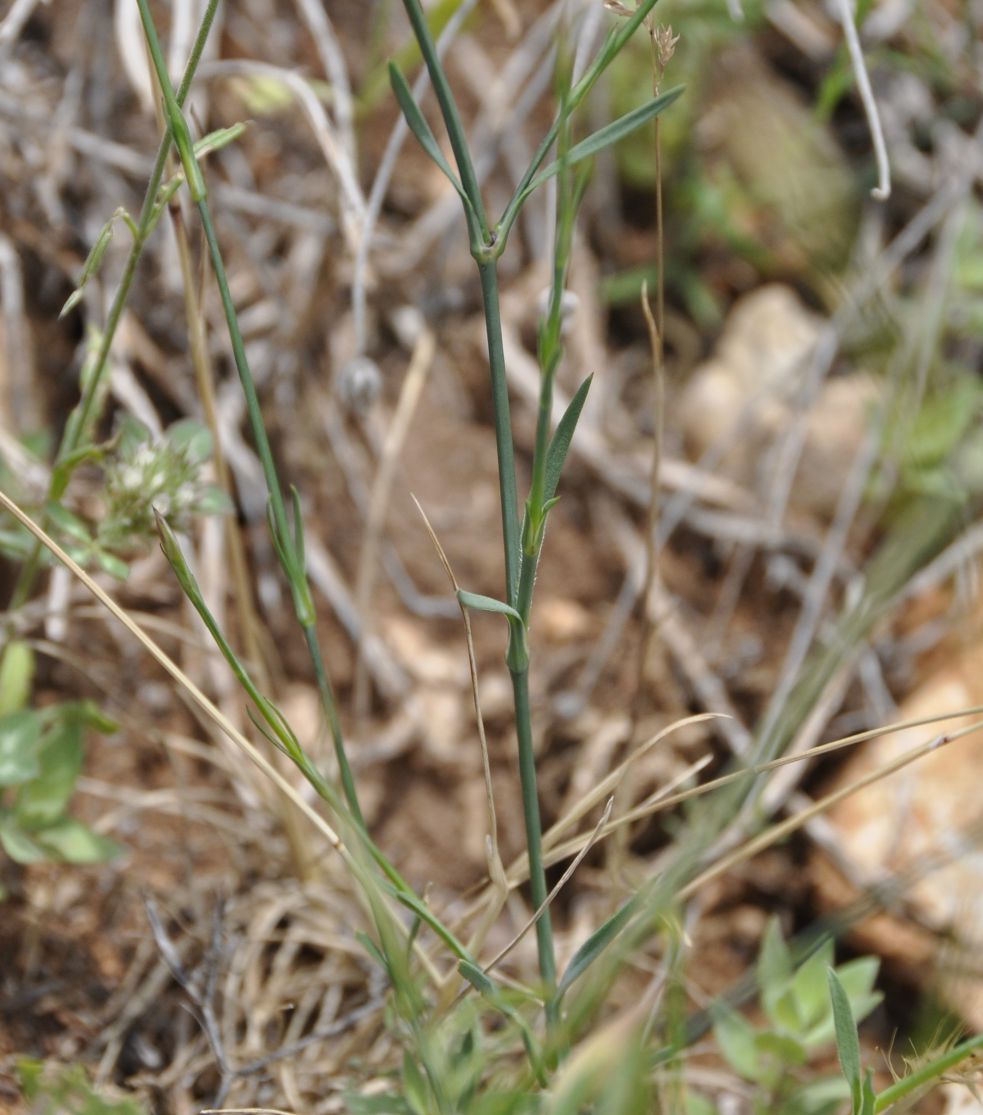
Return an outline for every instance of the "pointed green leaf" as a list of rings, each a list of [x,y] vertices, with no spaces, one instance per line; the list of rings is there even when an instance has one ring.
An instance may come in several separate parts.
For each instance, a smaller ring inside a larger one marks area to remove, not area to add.
[[[714,1018],[714,1033],[721,1052],[731,1068],[747,1081],[757,1082],[762,1072],[761,1060],[754,1027],[740,1014],[727,1004],[721,1001],[713,1005],[711,1012]]]
[[[560,172],[563,166],[572,166],[596,154],[624,138],[663,112],[682,94],[684,86],[676,86],[600,129],[570,149],[563,160],[550,163],[529,183],[520,196],[522,201],[540,186]]]
[[[481,995],[490,996],[495,995],[495,987],[493,982],[480,967],[462,959],[458,965],[459,972]]]
[[[834,948],[832,940],[825,940],[804,962],[795,973],[792,983],[800,1025],[804,1029],[816,1025],[829,1014],[829,1000],[827,988],[827,972],[834,960]]]
[[[30,645],[22,640],[10,639],[0,655],[0,718],[26,707],[31,691],[35,668],[35,660],[34,653]],[[0,784],[4,784],[1,777]]]
[[[429,1115],[431,1108],[429,1101],[430,1092],[423,1073],[408,1051],[404,1053],[403,1068],[403,1088],[405,1097],[412,1111],[417,1115]]]
[[[873,1085],[873,1075],[872,1070],[868,1069],[865,1074],[861,1092],[861,1097],[859,1115],[874,1115],[877,1109],[876,1096]]]
[[[15,863],[26,864],[42,862],[50,858],[42,847],[30,836],[22,831],[13,816],[0,810],[0,846]]]
[[[828,986],[834,1021],[837,1050],[844,1077],[850,1085],[853,1115],[859,1115],[863,1106],[863,1086],[860,1049],[857,1027],[847,994],[835,972],[831,968],[827,972]]]
[[[591,385],[593,376],[589,375],[580,386],[567,407],[559,422],[548,447],[545,471],[544,497],[547,502],[553,499],[571,442]]]
[[[62,504],[50,500],[46,505],[45,510],[50,521],[58,527],[65,537],[74,541],[86,544],[91,543],[91,533],[87,524]]]
[[[165,432],[165,439],[175,449],[182,452],[189,461],[198,464],[208,459],[212,452],[212,435],[208,427],[194,419],[182,419],[171,424]]]
[[[558,985],[558,997],[563,995],[568,988],[585,972],[628,923],[638,907],[639,899],[635,896],[627,901],[616,913],[588,938],[573,956]]]
[[[98,270],[113,235],[113,225],[118,211],[106,222],[86,258],[78,284],[63,306],[59,314],[59,318],[66,316],[78,303],[82,298],[84,288],[92,274]]]
[[[363,931],[356,931],[355,936],[372,959],[374,959],[388,975],[390,972],[390,967],[386,958],[374,941]]]
[[[0,720],[0,787],[25,784],[40,774],[39,746],[41,733],[40,718],[35,710],[26,709],[9,713]]]
[[[51,858],[59,859],[69,863],[82,864],[101,863],[119,854],[121,849],[116,843],[91,830],[87,826],[72,818],[62,817],[58,822],[31,834],[36,841],[49,853]]]
[[[95,560],[102,570],[122,583],[128,579],[130,568],[126,562],[109,552],[101,549],[95,552]]]
[[[471,203],[450,164],[442,152],[432,131],[413,95],[411,90],[402,72],[394,62],[390,62],[388,67],[391,87],[410,129],[428,155],[448,179],[468,209],[472,208]]]
[[[247,127],[247,122],[240,122],[212,132],[197,140],[193,146],[195,157],[200,158],[210,153],[221,149],[238,139],[245,131]]]
[[[19,789],[14,808],[18,824],[25,830],[36,831],[54,823],[64,814],[81,770],[83,745],[81,724],[77,717],[62,717],[44,737],[38,755],[40,770],[38,775]]]
[[[458,589],[457,596],[461,605],[469,609],[505,615],[522,625],[521,615],[510,605],[491,597]]]

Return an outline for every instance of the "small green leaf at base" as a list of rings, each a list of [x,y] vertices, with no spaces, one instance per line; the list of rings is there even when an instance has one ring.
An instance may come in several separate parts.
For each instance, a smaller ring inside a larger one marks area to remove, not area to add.
[[[826,972],[834,1020],[836,1044],[842,1071],[850,1087],[853,1115],[860,1115],[863,1107],[864,1084],[862,1075],[859,1039],[857,1027],[847,994],[834,970],[830,969]]]

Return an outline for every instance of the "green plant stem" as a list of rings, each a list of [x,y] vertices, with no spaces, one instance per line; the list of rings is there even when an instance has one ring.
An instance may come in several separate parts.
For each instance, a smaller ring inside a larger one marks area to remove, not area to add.
[[[501,316],[497,267],[494,261],[478,263],[481,284],[489,361],[498,467],[507,595],[507,602],[515,607],[518,593],[521,546],[515,466]]]
[[[348,806],[355,820],[364,828],[364,821],[344,743],[335,699],[325,668],[315,626],[313,601],[302,564],[302,557],[293,541],[279,480],[241,333],[207,199],[203,197],[198,203],[198,210],[224,310],[235,362],[246,401],[250,425],[268,489],[272,520],[282,548],[289,561],[286,570],[294,596],[295,606],[307,643],[323,708],[331,730],[343,789]],[[147,0],[140,0],[142,9]]]
[[[951,1050],[899,1080],[879,1094],[875,1099],[874,1108],[875,1115],[879,1115],[893,1105],[904,1099],[918,1089],[934,1082],[944,1073],[953,1068],[973,1053],[983,1047],[983,1034],[979,1034],[955,1046]]]
[[[156,30],[147,0],[138,0],[145,36],[163,96],[170,134],[181,158],[187,185],[197,207],[224,311],[235,363],[246,402],[248,419],[268,490],[270,517],[276,549],[291,588],[295,612],[303,630],[310,651],[321,701],[332,732],[345,798],[353,818],[363,830],[364,823],[342,737],[336,704],[326,672],[316,633],[316,613],[304,566],[302,525],[298,505],[292,530],[288,519],[284,499],[258,399],[207,198],[207,190],[191,143],[188,129],[170,82]]]
[[[314,625],[305,625],[303,631],[314,670],[316,683],[330,729],[344,795],[354,818],[362,828],[365,828],[364,816],[361,811],[353,774],[348,759],[337,709],[337,702],[324,663],[320,645]]]
[[[611,30],[594,59],[582,77],[570,90],[567,112],[572,113],[578,108],[603,73],[622,49],[656,4],[658,0],[642,0],[628,18]],[[558,136],[563,120],[562,113],[557,115],[535,152],[494,230],[495,249],[499,254],[504,250],[510,231],[527,196],[527,191]]]
[[[171,135],[168,131],[161,139],[136,226],[136,231],[102,334],[92,374],[83,389],[82,395],[66,426],[57,452],[47,495],[47,501],[57,501],[63,496],[70,478],[71,470],[63,467],[67,459],[79,449],[81,437],[91,419],[92,411],[108,367],[108,359],[118,326],[127,302],[137,266],[149,236],[155,228],[160,215],[157,206],[158,195],[171,145]],[[184,106],[219,5],[219,0],[209,0],[196,36],[179,86],[175,96],[178,104]],[[18,609],[29,599],[37,577],[43,547],[36,541],[21,569],[9,605],[10,610]]]
[[[529,863],[530,892],[534,909],[539,910],[547,900],[548,895],[542,849],[542,832],[531,722],[531,711],[529,693],[529,667],[511,673],[517,727],[520,781]],[[557,1021],[555,957],[550,912],[547,907],[535,923],[540,973],[544,986],[547,1021],[552,1025]]]

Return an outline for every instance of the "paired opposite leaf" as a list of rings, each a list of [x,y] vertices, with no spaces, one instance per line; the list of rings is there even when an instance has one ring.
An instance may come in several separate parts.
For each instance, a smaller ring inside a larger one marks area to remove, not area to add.
[[[468,210],[474,212],[471,202],[441,149],[414,96],[402,72],[394,62],[390,62],[388,67],[391,87],[410,129],[428,155],[449,180]]]
[[[600,129],[569,149],[564,158],[550,163],[531,180],[519,197],[520,202],[551,178],[558,174],[564,166],[570,167],[595,155],[618,142],[663,112],[682,94],[684,86],[676,86]],[[509,206],[510,211],[516,207],[514,203]]]

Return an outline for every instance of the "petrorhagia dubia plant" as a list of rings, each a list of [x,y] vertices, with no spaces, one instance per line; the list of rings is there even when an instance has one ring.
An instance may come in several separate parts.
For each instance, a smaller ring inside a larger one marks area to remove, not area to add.
[[[397,65],[390,64],[391,85],[412,132],[461,197],[471,250],[481,281],[497,450],[505,576],[504,601],[466,593],[460,598],[470,608],[503,613],[508,621],[507,665],[511,676],[532,903],[537,913],[536,932],[542,990],[548,1021],[558,1021],[557,975],[545,872],[530,701],[528,639],[536,574],[550,511],[556,503],[559,478],[590,386],[590,376],[582,383],[553,430],[552,408],[555,376],[561,360],[566,283],[576,214],[586,184],[590,158],[659,115],[681,94],[681,88],[671,89],[580,141],[573,142],[575,113],[596,82],[654,6],[655,0],[646,0],[619,26],[612,29],[583,76],[574,81],[572,58],[561,44],[557,53],[556,80],[557,113],[497,223],[489,220],[461,117],[419,0],[404,0],[404,6],[431,79],[458,171],[451,168]],[[498,265],[521,207],[540,186],[555,178],[557,198],[551,289],[539,332],[540,394],[530,488],[520,520],[499,295]]]

